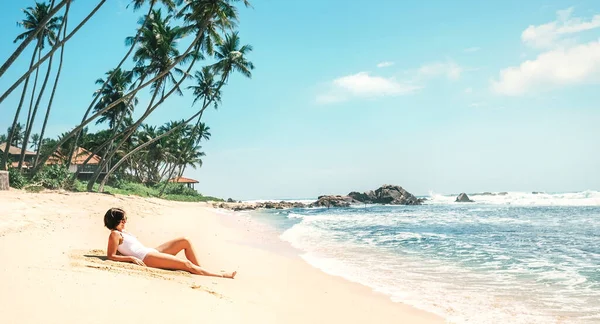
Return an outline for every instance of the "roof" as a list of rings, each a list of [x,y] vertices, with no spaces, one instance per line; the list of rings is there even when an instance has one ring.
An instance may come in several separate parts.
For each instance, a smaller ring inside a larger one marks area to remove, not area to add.
[[[18,147],[10,145],[9,146],[9,154],[18,155],[20,155],[22,149]],[[7,143],[5,142],[1,143],[0,144],[0,151],[4,152],[4,150],[6,146]],[[25,155],[36,155],[36,152],[32,152],[27,150],[25,151]]]
[[[169,180],[169,182],[186,183],[199,183],[199,181],[193,179],[182,177],[177,177]]]
[[[87,164],[90,165],[95,165],[100,164],[101,158],[100,157],[81,147],[78,147],[73,156],[71,160],[71,164],[76,165],[81,165],[93,154],[93,155]],[[52,155],[48,160],[46,164],[50,164],[61,163],[63,156],[58,152]]]

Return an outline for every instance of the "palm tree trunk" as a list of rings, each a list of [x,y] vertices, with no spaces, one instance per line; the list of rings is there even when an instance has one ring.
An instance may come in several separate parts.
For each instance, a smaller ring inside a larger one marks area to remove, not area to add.
[[[27,38],[21,43],[13,53],[5,62],[0,68],[0,77],[4,74],[28,45],[32,40],[36,39],[41,30],[45,27],[46,23],[66,4],[70,4],[71,0],[63,0],[56,6],[52,9],[44,19],[40,21],[38,26],[34,32],[29,34]]]
[[[33,69],[37,68],[40,65],[46,60],[59,48],[71,38],[74,34],[78,32],[81,27],[95,14],[106,1],[107,0],[101,0],[100,2],[92,11],[71,33],[60,42],[57,42],[47,54],[16,81],[0,98],[0,103],[4,101],[12,92],[28,75],[32,73]]]
[[[64,43],[61,47],[60,57],[59,61],[59,65],[57,73],[51,94],[48,105],[43,124],[40,135],[39,141],[37,145],[36,155],[34,161],[34,166],[36,166],[39,158],[40,150],[44,136],[52,105],[55,94],[61,73],[62,68],[63,64],[64,52]],[[66,36],[68,16],[70,7],[70,1],[66,7],[64,16],[63,17],[63,26],[64,24],[63,33],[63,38]]]
[[[82,129],[88,124],[102,114],[109,110],[113,108],[127,98],[136,94],[141,90],[165,75],[175,66],[180,63],[183,59],[194,47],[200,37],[196,36],[194,40],[189,46],[185,53],[181,55],[179,59],[175,60],[166,70],[155,76],[155,77],[143,84],[142,84],[127,94],[122,98],[112,103],[106,107],[96,113],[90,117],[73,129],[70,133],[66,135],[54,146],[53,151],[54,151],[75,134]],[[49,156],[43,158],[41,165]],[[33,171],[37,173],[38,168]]]
[[[18,167],[20,171],[23,164],[25,156],[26,149],[31,131],[32,131],[35,119],[42,97],[48,82],[49,77],[51,73],[52,63],[53,61],[52,56],[48,63],[47,71],[35,104],[31,117],[30,123],[27,125],[23,142],[20,159]]]
[[[25,81],[22,94],[15,115],[11,128],[10,132],[9,132],[6,144],[2,158],[2,162],[0,166],[0,169],[5,170],[7,165],[8,157],[8,150],[9,146],[13,139],[14,135],[14,131],[18,122],[19,117],[26,95],[28,85],[29,81],[29,76]],[[34,64],[38,48],[36,45],[32,56],[30,64],[30,68]]]
[[[30,103],[28,111],[27,119],[25,125],[25,132],[26,132],[31,119],[31,115],[34,103],[36,89],[37,87],[37,83],[39,71],[39,65],[35,72],[34,82],[32,91],[31,96]],[[39,61],[41,54],[42,49],[40,45],[41,43],[42,45],[43,40],[39,39],[37,44],[39,49],[38,54],[38,61]],[[21,168],[20,164],[19,166],[19,170]]]
[[[116,72],[124,63],[133,51],[138,41],[141,34],[141,29],[139,29],[133,42],[125,56],[124,56],[115,69],[113,69],[113,73],[107,78],[95,97],[91,103],[88,107],[82,119],[82,123],[85,121],[91,110],[97,101],[100,97],[102,92],[113,77]],[[77,146],[78,141],[81,134],[79,130],[75,138],[73,149]],[[149,17],[152,11],[155,2],[151,2],[149,10],[145,17]],[[72,156],[73,152],[74,151],[70,152],[70,156]],[[145,25],[145,22],[141,25]]]

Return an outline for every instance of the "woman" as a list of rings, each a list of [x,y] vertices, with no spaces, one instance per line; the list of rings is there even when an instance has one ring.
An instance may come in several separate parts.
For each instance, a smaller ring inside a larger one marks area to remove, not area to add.
[[[146,247],[138,241],[136,237],[124,230],[127,219],[125,211],[119,208],[111,208],[106,213],[104,217],[104,223],[107,228],[111,230],[108,241],[107,256],[109,260],[123,262],[130,262],[142,266],[147,266],[157,268],[175,270],[183,270],[194,274],[234,279],[237,272],[218,274],[208,271],[200,267],[193,248],[188,240],[184,238],[176,239],[165,243],[159,246],[155,249]],[[187,260],[183,260],[174,256],[182,250],[184,250]],[[117,255],[118,250],[121,255]]]

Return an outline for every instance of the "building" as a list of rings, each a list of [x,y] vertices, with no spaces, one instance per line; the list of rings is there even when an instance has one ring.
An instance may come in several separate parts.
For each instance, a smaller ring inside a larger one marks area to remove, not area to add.
[[[190,188],[194,189],[194,184],[199,183],[199,181],[193,179],[182,177],[177,177],[169,180],[169,182],[186,184],[188,188]]]
[[[73,173],[78,172],[78,178],[84,180],[90,179],[99,166],[101,161],[101,157],[81,147],[78,147],[71,158],[71,162],[68,170]],[[46,165],[56,164],[62,164],[67,160],[64,156],[57,152],[47,160]],[[99,174],[101,179],[108,173],[109,165],[106,165]],[[89,161],[84,165],[85,161],[89,159]]]
[[[9,145],[8,150],[8,154],[9,152],[8,158],[10,162],[10,166],[16,168],[19,162],[21,153],[21,148],[15,146]],[[32,168],[36,154],[36,152],[32,152],[27,150],[25,152],[24,162],[22,168],[27,169]],[[4,151],[7,143],[3,142],[4,143],[0,143],[0,154],[4,155]]]

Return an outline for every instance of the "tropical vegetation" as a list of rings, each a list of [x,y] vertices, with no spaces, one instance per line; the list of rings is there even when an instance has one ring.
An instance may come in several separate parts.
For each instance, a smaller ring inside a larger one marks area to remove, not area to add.
[[[76,103],[71,107],[60,107],[81,114],[81,122],[54,138],[45,135],[49,118],[53,113],[52,104],[59,85],[66,43],[75,35],[84,32],[82,28],[104,7],[106,0],[96,1],[96,6],[80,21],[70,22],[71,7],[80,5],[78,1],[68,0],[37,1],[23,11],[25,17],[17,24],[24,29],[13,41],[19,45],[0,67],[0,78],[27,49],[31,48],[33,53],[26,71],[21,72],[8,89],[0,90],[0,110],[6,116],[14,108],[14,116],[6,134],[0,134],[0,142],[6,142],[0,161],[0,169],[9,170],[16,186],[32,188],[38,186],[76,190],[116,192],[125,188],[152,196],[189,196],[202,197],[189,188],[168,182],[171,178],[180,177],[190,168],[200,168],[205,156],[201,144],[211,138],[210,128],[202,119],[204,111],[209,107],[217,108],[221,104],[223,91],[234,72],[250,79],[254,66],[247,56],[253,50],[251,45],[242,45],[237,29],[239,6],[251,6],[247,0],[132,0],[128,9],[134,10],[147,9],[138,22],[138,26],[125,41],[125,54],[115,66],[95,81],[98,87],[92,95],[91,101],[83,107]],[[186,118],[169,121],[161,125],[148,124],[147,120],[156,110],[169,104],[169,98],[173,96],[193,96],[194,112]],[[102,158],[85,185],[77,177],[77,173],[68,173],[69,167],[81,148],[91,152],[84,166],[94,155]],[[18,107],[3,106],[2,101],[21,88]],[[19,157],[10,162],[9,145],[20,147],[21,153]],[[138,97],[145,93],[151,98],[146,106],[140,107]],[[29,165],[25,158],[27,149],[35,150],[36,156]],[[40,130],[34,127],[36,118],[44,118]],[[101,126],[101,130],[89,132],[90,123]],[[42,100],[46,91],[50,93],[48,100]]]

